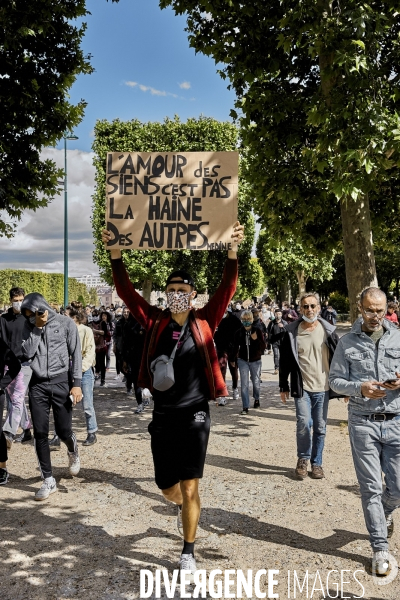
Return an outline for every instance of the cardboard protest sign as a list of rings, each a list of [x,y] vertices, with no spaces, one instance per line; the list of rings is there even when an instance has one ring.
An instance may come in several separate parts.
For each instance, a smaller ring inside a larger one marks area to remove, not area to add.
[[[231,249],[232,226],[237,219],[238,165],[238,152],[169,152],[147,153],[107,153],[106,185],[107,199],[106,226],[113,236],[107,246],[115,248],[126,248],[148,250],[166,250],[187,249],[196,250]]]

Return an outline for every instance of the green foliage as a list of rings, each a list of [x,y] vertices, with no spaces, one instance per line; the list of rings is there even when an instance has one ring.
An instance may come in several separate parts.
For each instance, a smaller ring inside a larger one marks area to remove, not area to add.
[[[345,296],[337,292],[332,292],[329,297],[329,304],[339,313],[348,313],[350,309],[349,299]]]
[[[36,209],[46,205],[57,193],[57,180],[63,176],[63,171],[58,169],[53,161],[40,159],[40,152],[44,147],[55,145],[65,132],[73,129],[83,118],[85,101],[73,106],[68,100],[68,91],[79,74],[90,73],[92,69],[80,46],[87,25],[76,26],[73,21],[86,15],[85,0],[41,0],[35,3],[24,0],[3,0],[0,9],[0,107],[0,209],[5,210],[6,218],[0,220],[0,235],[12,236],[12,227],[5,222],[10,218],[20,218],[24,209]]]
[[[88,303],[92,305],[98,306],[99,304],[99,300],[97,292],[95,288],[90,288],[89,291],[89,296]]]
[[[182,152],[199,151],[236,151],[238,144],[237,128],[231,123],[218,121],[208,117],[192,118],[182,123],[177,116],[173,119],[166,118],[163,123],[155,122],[143,123],[137,120],[125,122],[115,120],[111,122],[104,120],[96,122],[93,149],[95,153],[94,164],[96,168],[96,187],[93,199],[94,207],[92,221],[95,243],[94,260],[99,267],[102,277],[111,284],[112,278],[109,254],[105,249],[101,241],[101,232],[105,224],[105,164],[107,152],[155,152],[178,151]],[[181,268],[192,272],[195,277],[198,291],[203,292],[207,289],[212,294],[220,280],[226,253],[217,251],[201,251],[197,252],[186,250],[175,251],[123,250],[123,258],[131,280],[140,285],[146,280],[151,280],[153,289],[162,289],[171,270]],[[240,222],[245,226],[246,240],[241,246],[239,252],[240,273],[244,278],[245,289],[258,288],[257,270],[248,268],[254,236],[254,223],[251,213],[250,186],[245,182],[240,186],[238,215]]]
[[[48,273],[37,271],[15,270],[8,269],[0,271],[0,305],[9,304],[9,290],[13,287],[22,287],[26,294],[33,292],[37,292],[43,295],[48,302],[55,303],[59,305],[63,305],[64,287],[64,275],[56,273]],[[70,301],[76,300],[81,296],[86,304],[89,300],[89,293],[86,287],[83,283],[79,283],[75,278],[69,278],[68,283]]]
[[[310,278],[317,282],[328,280],[332,277],[334,252],[316,254],[301,244],[297,242],[291,237],[287,236],[276,239],[269,237],[266,231],[261,231],[257,243],[257,254],[266,279],[267,283],[271,280],[279,286],[290,279],[299,278],[299,273],[306,280]]]

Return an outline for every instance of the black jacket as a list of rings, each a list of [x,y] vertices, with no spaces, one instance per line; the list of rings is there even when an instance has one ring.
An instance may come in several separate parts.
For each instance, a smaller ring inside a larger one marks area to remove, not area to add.
[[[264,339],[266,339],[267,328],[264,322],[259,318],[258,319],[253,321],[253,326],[259,328],[262,332],[264,336]]]
[[[221,353],[225,352],[229,354],[233,348],[234,335],[242,326],[240,319],[236,317],[233,313],[228,312],[228,315],[220,322],[216,331],[214,335],[214,341],[218,352]]]
[[[18,359],[3,339],[0,339],[0,395],[6,387],[13,381],[20,371],[21,367],[20,362]],[[8,367],[7,372],[5,369],[6,365]]]
[[[21,362],[25,361],[22,350],[22,342],[29,338],[31,330],[26,319],[22,313],[14,313],[12,306],[7,312],[0,317],[0,337],[5,341],[7,345]]]
[[[295,398],[301,398],[303,395],[303,382],[300,368],[298,360],[297,341],[298,328],[303,319],[300,319],[286,326],[286,330],[281,342],[280,347],[279,385],[281,392],[290,391],[291,396]],[[318,320],[325,330],[327,334],[327,338],[326,343],[329,350],[329,363],[330,365],[339,339],[335,331],[335,327],[318,316]],[[341,397],[341,395],[337,394],[329,389],[329,398]],[[287,381],[290,374],[290,389]]]
[[[281,322],[284,328],[281,328],[276,320],[269,322],[267,330],[268,341],[271,345],[279,347],[285,332],[288,325],[286,321],[282,319]]]
[[[139,367],[141,363],[144,347],[146,332],[137,320],[130,314],[123,327],[122,340],[122,348],[121,352],[123,361],[130,367]]]
[[[259,328],[252,326],[251,330],[246,330],[243,325],[235,334],[234,338],[233,349],[230,356],[230,362],[234,362],[238,358],[240,358],[247,362],[252,362],[260,360],[265,350],[266,346],[262,332]],[[257,333],[257,340],[252,339],[251,334]]]

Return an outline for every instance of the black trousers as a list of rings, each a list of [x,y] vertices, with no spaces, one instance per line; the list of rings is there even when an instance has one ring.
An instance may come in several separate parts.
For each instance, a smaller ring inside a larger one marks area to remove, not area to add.
[[[100,376],[101,382],[105,382],[106,366],[107,353],[105,349],[105,351],[96,352],[96,364],[95,369],[97,374],[100,373]]]
[[[5,462],[8,460],[7,447],[6,439],[2,429],[3,417],[3,410],[5,402],[5,396],[4,392],[0,394],[0,462]]]
[[[68,380],[56,382],[50,380],[40,381],[31,381],[29,397],[29,402],[34,432],[34,440],[36,453],[43,478],[52,477],[52,471],[48,435],[49,437],[49,422],[50,408],[52,408],[55,428],[56,433],[59,437],[66,445],[69,452],[75,452],[77,449],[76,437],[72,430],[72,403],[69,397],[70,389]]]
[[[122,356],[121,352],[117,349],[116,348],[115,356],[116,372],[118,376],[122,371],[122,362],[123,364]]]
[[[140,365],[135,364],[131,364],[126,375],[126,387],[129,392],[132,388],[133,384],[136,399],[138,404],[138,405],[143,403],[142,395],[142,388],[138,386],[138,384]]]

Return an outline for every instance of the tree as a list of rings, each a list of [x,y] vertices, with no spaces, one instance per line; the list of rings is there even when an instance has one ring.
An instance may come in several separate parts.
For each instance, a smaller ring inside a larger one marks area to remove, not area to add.
[[[1,105],[0,118],[0,206],[10,218],[19,218],[25,209],[36,209],[46,205],[58,192],[57,180],[63,176],[63,171],[57,168],[53,161],[40,159],[40,151],[47,146],[55,145],[65,132],[73,129],[82,119],[86,103],[82,101],[75,106],[68,101],[68,91],[79,74],[92,72],[88,57],[84,57],[80,45],[87,25],[75,26],[73,21],[86,15],[85,0],[42,0],[35,2],[24,0],[3,0],[0,9],[0,75],[1,79],[0,96]],[[0,218],[0,235],[12,236],[13,228]]]
[[[231,114],[240,121],[243,144],[248,148],[251,174],[258,206],[268,211],[271,198],[277,195],[282,205],[294,205],[298,210],[297,228],[291,233],[302,240],[302,226],[313,218],[315,200],[318,209],[322,202],[335,209],[336,220],[341,218],[347,282],[353,319],[356,315],[356,296],[364,286],[377,284],[371,225],[370,203],[373,196],[378,195],[399,162],[400,38],[399,34],[398,3],[392,0],[359,3],[351,0],[344,5],[328,0],[293,2],[289,0],[245,3],[239,0],[196,1],[192,0],[161,0],[161,7],[172,6],[178,15],[187,12],[190,43],[196,50],[209,55],[224,66],[221,75],[229,80],[237,95],[236,110]]]
[[[176,117],[172,119],[166,118],[163,123],[154,122],[142,123],[137,120],[125,122],[118,120],[111,122],[104,120],[96,122],[93,149],[95,153],[94,164],[96,168],[96,187],[93,199],[94,207],[92,222],[95,241],[94,259],[105,281],[112,283],[110,258],[101,241],[101,232],[105,224],[105,172],[107,152],[116,151],[156,152],[179,151],[237,151],[238,139],[237,128],[231,123],[217,121],[211,118],[188,119],[185,124]],[[123,259],[131,280],[142,288],[144,296],[149,300],[151,289],[162,289],[170,272],[174,269],[186,269],[195,274],[198,291],[203,292],[207,290],[212,293],[220,281],[225,256],[225,252],[213,251],[158,251],[124,250]],[[239,252],[239,271],[248,291],[259,286],[257,270],[248,268],[254,236],[254,222],[251,213],[251,198],[249,194],[249,187],[245,182],[240,186],[238,215],[240,221],[245,227],[246,241],[241,246]]]
[[[261,265],[264,270],[266,278],[272,276],[276,282],[281,283],[295,275],[298,283],[299,296],[306,291],[306,283],[308,278],[321,282],[331,278],[333,273],[332,263],[334,254],[327,255],[310,253],[309,250],[289,237],[281,239],[274,239],[268,236],[266,231],[261,231],[257,243],[257,255]]]

